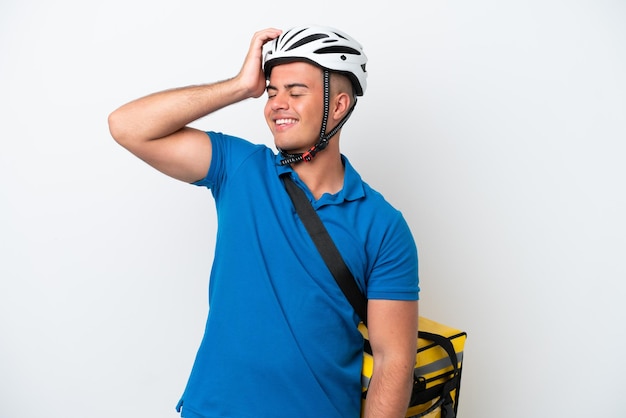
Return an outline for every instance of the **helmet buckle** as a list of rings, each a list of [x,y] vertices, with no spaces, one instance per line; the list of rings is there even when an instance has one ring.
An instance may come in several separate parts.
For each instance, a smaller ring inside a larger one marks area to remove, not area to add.
[[[316,146],[315,146],[311,148],[306,152],[302,154],[302,159],[306,162],[310,162],[316,154],[317,152]]]

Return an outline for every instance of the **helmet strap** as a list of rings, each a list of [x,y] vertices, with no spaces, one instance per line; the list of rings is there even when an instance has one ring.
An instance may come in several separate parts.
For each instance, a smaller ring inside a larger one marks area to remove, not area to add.
[[[348,119],[354,109],[356,102],[356,96],[354,102],[354,103],[346,114],[342,119],[330,132],[326,133],[327,124],[328,122],[330,98],[330,72],[324,68],[323,73],[323,89],[324,97],[322,122],[320,132],[320,138],[319,142],[304,153],[290,154],[280,149],[279,150],[284,159],[280,161],[281,165],[286,165],[296,163],[301,161],[310,162],[318,152],[326,148],[330,139],[338,132]]]

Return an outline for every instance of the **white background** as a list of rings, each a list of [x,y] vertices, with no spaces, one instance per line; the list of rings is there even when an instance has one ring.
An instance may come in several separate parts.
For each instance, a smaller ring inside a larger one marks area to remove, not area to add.
[[[622,1],[399,1],[324,1],[301,3],[117,0],[107,2],[2,0],[0,15],[0,418],[172,418],[202,334],[206,312],[206,292],[215,235],[214,205],[208,191],[169,179],[128,154],[109,137],[106,117],[117,106],[152,91],[228,78],[238,71],[254,31],[270,26],[285,28],[305,22],[336,26],[360,40],[369,58],[369,88],[343,132],[342,148],[367,181],[405,214],[420,248],[422,314],[468,332],[459,414],[460,418],[626,417],[624,386],[626,212],[625,169],[626,111],[626,4]],[[271,144],[259,99],[234,105],[196,123],[198,127],[223,131]]]

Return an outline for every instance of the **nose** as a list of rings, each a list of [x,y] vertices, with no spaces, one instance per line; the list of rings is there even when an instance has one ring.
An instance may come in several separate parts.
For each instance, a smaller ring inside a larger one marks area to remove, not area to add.
[[[288,108],[289,107],[288,100],[288,95],[279,93],[276,93],[270,100],[270,106],[272,110],[284,110]]]

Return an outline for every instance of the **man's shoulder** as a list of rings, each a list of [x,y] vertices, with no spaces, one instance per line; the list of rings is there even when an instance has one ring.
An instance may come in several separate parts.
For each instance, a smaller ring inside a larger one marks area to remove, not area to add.
[[[237,136],[216,131],[206,131],[207,135],[209,135],[212,143],[221,146],[226,146],[232,148],[255,150],[258,149],[268,149],[267,145],[253,143],[253,142],[247,139]]]
[[[381,211],[392,213],[399,213],[399,211],[385,196],[382,192],[376,189],[366,182],[362,181],[364,191],[366,199],[371,205]]]

